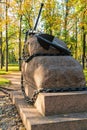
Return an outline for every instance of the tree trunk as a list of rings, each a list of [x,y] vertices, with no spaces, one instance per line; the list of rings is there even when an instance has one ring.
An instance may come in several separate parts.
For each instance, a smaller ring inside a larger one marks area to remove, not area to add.
[[[1,24],[0,35],[0,61],[1,65],[0,67],[2,70],[3,64],[3,59],[2,46],[2,26]],[[2,15],[3,17],[2,10],[2,3],[1,3],[1,7],[0,18],[0,23],[2,23]],[[3,2],[1,0],[0,1],[1,2]]]
[[[65,38],[65,42],[67,39],[67,19],[69,11],[68,2],[68,0],[65,0],[66,7],[65,20],[65,25],[64,30]]]
[[[77,44],[78,40],[77,42],[78,37],[77,26],[77,17],[76,19],[76,23],[75,27],[76,25],[75,29],[76,27],[75,32],[75,37],[76,41],[75,50],[75,58],[76,60],[78,56],[77,49],[78,48]]]
[[[82,41],[83,45],[82,43],[83,47],[83,52],[82,61],[83,69],[85,69],[85,65],[86,53],[86,37],[85,26],[83,25],[82,30],[83,36],[82,37]],[[83,13],[83,20],[82,18],[83,23],[84,23],[84,22],[86,19],[85,12],[86,14],[86,5]]]
[[[9,1],[6,0],[6,71],[8,71],[8,21],[7,23],[8,17],[8,7],[7,2]]]
[[[2,57],[3,59],[2,54],[2,32],[0,32],[0,48],[1,46],[0,51],[0,56],[1,68],[2,70],[3,65],[3,61]]]
[[[19,35],[19,59],[21,58],[21,21],[22,21],[20,17],[20,22]],[[19,71],[21,71],[21,60],[19,60],[19,66]]]
[[[83,69],[85,69],[85,60],[86,54],[85,56],[86,50],[86,35],[84,31],[85,31],[83,26],[83,37],[82,41],[83,45],[83,52],[82,61]]]
[[[20,21],[19,32],[19,59],[21,58],[21,31],[22,19],[22,15],[21,14],[20,19],[19,23]],[[19,60],[19,66],[19,71],[21,71],[21,60]],[[21,9],[21,3],[22,5],[21,0],[20,1],[20,11]]]

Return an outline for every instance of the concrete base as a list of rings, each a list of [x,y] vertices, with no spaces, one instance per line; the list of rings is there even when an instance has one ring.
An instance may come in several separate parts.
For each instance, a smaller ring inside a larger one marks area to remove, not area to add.
[[[11,93],[11,97],[14,104],[15,103],[16,106],[19,112],[24,124],[26,128],[26,130],[87,130],[87,114],[86,112],[82,113],[65,114],[61,114],[53,116],[42,116],[34,106],[29,106],[26,102],[25,104],[24,98],[21,92],[15,92]]]
[[[43,116],[56,115],[66,113],[71,113],[86,112],[87,110],[87,91],[78,91],[76,92],[70,92],[54,93],[41,93],[39,94],[37,99],[35,105],[37,109]]]

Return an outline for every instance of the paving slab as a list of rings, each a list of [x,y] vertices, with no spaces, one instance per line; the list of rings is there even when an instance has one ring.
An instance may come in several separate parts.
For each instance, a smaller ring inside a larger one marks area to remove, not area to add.
[[[19,112],[23,122],[26,128],[26,130],[64,130],[62,129],[67,130],[87,130],[87,112],[79,113],[62,114],[51,116],[42,116],[35,107],[36,106],[31,106],[25,102],[24,98],[21,92],[22,91],[16,91],[12,93],[10,94],[12,95],[10,95],[14,104],[15,104]]]

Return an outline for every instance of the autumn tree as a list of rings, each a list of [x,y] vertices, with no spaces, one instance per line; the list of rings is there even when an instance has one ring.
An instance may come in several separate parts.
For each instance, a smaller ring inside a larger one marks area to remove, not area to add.
[[[84,67],[85,66],[84,62],[85,64],[87,49],[86,45],[87,25],[87,4],[86,0],[60,0],[62,1],[54,0],[41,0],[43,1],[37,0],[14,0],[10,1],[6,0],[3,0],[4,3],[5,1],[5,4],[0,4],[2,5],[3,15],[2,20],[0,16],[0,41],[0,42],[2,46],[1,48],[2,52],[1,52],[5,58],[2,59],[7,59],[9,60],[5,60],[7,64],[12,62],[12,58],[16,60],[13,60],[18,62],[19,56],[20,58],[22,54],[22,50],[21,52],[24,42],[25,32],[30,29],[33,29],[34,26],[36,21],[41,2],[44,2],[44,6],[42,12],[37,29],[37,31],[41,31],[55,36],[63,40],[67,45],[70,49],[72,53],[73,57],[80,61],[82,60],[83,66]],[[21,63],[19,60],[19,70],[21,70]],[[1,28],[2,26],[2,30],[1,32]],[[6,1],[7,1],[7,4],[6,5]],[[1,11],[1,7],[0,9]],[[6,29],[6,33],[5,31]],[[8,49],[8,53],[7,51]],[[12,52],[12,56],[11,54]]]
[[[2,38],[3,26],[4,22],[3,21],[3,4],[6,4],[1,0],[0,3],[0,58],[1,68],[1,70],[4,64],[3,59],[4,59],[3,54],[3,45]]]
[[[45,32],[50,34],[57,35],[59,34],[60,30],[61,25],[60,27],[61,22],[58,6],[58,1],[56,0],[49,0],[44,3],[44,8],[42,16],[44,18],[42,18],[44,29]]]
[[[1,63],[1,69],[2,69],[2,24],[1,24],[2,23],[2,8],[0,9],[0,63]],[[1,4],[1,3],[0,3]],[[1,7],[2,7],[2,6]]]

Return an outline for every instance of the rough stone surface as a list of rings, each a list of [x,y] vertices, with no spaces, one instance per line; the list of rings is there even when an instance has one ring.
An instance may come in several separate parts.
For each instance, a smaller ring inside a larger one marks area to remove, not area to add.
[[[82,68],[80,64],[74,59],[70,56],[37,56],[39,57],[34,57],[31,61],[27,63],[23,62],[22,66],[22,70],[24,79],[27,83],[26,82],[25,88],[27,95],[31,96],[33,92],[34,89],[47,88],[60,88],[58,89],[64,88],[68,88],[72,87],[73,88],[80,87],[84,87],[85,85],[85,79],[84,77]],[[35,36],[31,36],[29,40],[28,39],[26,43],[28,46],[27,45],[29,55],[32,55],[38,53],[47,53],[51,54],[52,53],[57,54],[55,53],[60,53],[60,51],[52,47],[49,48],[49,50],[45,50],[43,47],[42,48],[38,42],[36,37]],[[58,43],[67,48],[65,43],[56,38],[53,39],[59,42]]]
[[[38,42],[36,37],[34,36],[32,36],[27,42],[26,44],[28,45],[28,51],[29,55],[32,55],[38,53],[43,53],[52,54],[56,54],[60,52],[56,49],[52,47],[49,48],[49,50],[45,50],[43,47],[42,48]],[[58,41],[59,45],[61,42],[61,45],[65,47],[66,48],[67,48],[65,43],[64,42],[59,40],[60,39],[55,38],[54,40]]]
[[[82,68],[80,64],[70,56],[39,56],[41,57],[36,57],[32,59],[29,63],[23,63],[22,69],[24,76],[25,80],[26,80],[28,85],[30,85],[27,87],[33,87],[37,89],[44,88],[68,88],[73,87],[71,88],[81,87],[85,86],[85,81]]]
[[[75,113],[86,112],[87,110],[87,91],[80,91],[82,92],[78,91],[80,92],[70,92],[54,93],[41,93],[39,94],[35,103],[35,105],[38,111],[44,116],[48,116],[62,114]]]

